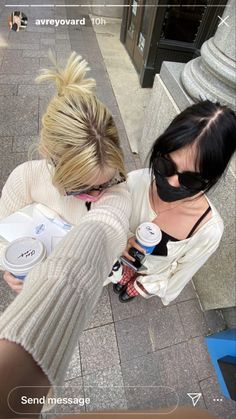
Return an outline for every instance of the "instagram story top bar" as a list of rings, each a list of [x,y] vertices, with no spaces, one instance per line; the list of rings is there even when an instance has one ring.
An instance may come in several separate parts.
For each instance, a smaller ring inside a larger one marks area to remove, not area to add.
[[[108,8],[113,7],[121,7],[128,8],[131,6],[128,4],[115,4],[117,5],[111,4],[88,4],[76,5],[54,4],[45,4],[47,5],[38,4],[32,5],[28,4],[24,4],[10,5],[6,4],[5,7],[15,8],[18,7],[30,7],[35,8],[40,7],[53,7],[72,8],[95,7],[93,6],[100,7]],[[223,4],[213,4],[209,5],[197,4],[190,4],[182,5],[184,4],[179,5],[163,4],[159,5],[155,4],[151,5],[138,5],[138,4],[135,6],[140,8],[165,7],[169,6],[176,7],[205,7],[209,8],[216,7],[226,7],[227,3]]]

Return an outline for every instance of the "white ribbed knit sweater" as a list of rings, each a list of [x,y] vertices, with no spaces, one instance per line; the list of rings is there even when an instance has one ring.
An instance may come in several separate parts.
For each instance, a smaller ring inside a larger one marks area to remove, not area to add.
[[[0,219],[33,202],[42,203],[55,211],[63,218],[72,224],[78,225],[59,244],[44,263],[34,268],[28,275],[24,283],[23,290],[0,317],[0,337],[21,344],[33,357],[40,366],[54,386],[61,385],[78,338],[86,325],[102,291],[103,283],[110,271],[114,259],[126,246],[131,208],[131,200],[125,184],[121,184],[113,187],[104,194],[92,207],[88,213],[84,202],[71,197],[61,196],[51,181],[51,174],[44,160],[25,163],[17,167],[9,177],[3,189],[0,205]]]

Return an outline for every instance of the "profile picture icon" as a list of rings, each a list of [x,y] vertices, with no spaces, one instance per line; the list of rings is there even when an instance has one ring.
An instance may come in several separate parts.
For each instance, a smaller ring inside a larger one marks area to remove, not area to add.
[[[26,15],[22,12],[18,11],[13,11],[9,17],[8,15],[8,24],[9,30],[16,32],[18,32],[21,30],[26,29],[28,21],[28,19]]]

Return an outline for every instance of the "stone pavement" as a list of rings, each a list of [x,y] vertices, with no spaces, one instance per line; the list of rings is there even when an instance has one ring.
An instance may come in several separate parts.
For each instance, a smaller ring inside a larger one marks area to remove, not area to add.
[[[174,405],[177,401],[176,390],[180,404],[191,405],[187,392],[201,392],[203,396],[197,406],[209,409],[221,418],[230,419],[234,417],[234,404],[221,395],[213,368],[211,364],[202,337],[225,328],[225,322],[220,312],[216,311],[202,312],[192,283],[190,283],[176,300],[165,308],[157,297],[147,300],[140,297],[127,304],[121,304],[110,286],[104,288],[103,294],[87,328],[83,333],[68,369],[62,394],[65,397],[88,397],[92,400],[85,410],[155,408]],[[6,1],[0,1],[0,145],[1,149],[0,188],[4,185],[8,175],[17,165],[28,159],[27,152],[30,145],[38,139],[41,117],[53,92],[52,88],[46,85],[35,86],[34,81],[40,67],[49,65],[47,57],[48,48],[52,47],[56,51],[58,58],[65,60],[73,49],[87,59],[92,69],[91,74],[97,81],[97,95],[110,109],[114,116],[119,130],[128,171],[139,167],[139,160],[131,152],[119,110],[98,45],[95,34],[86,10],[81,8],[22,8],[30,20],[27,31],[16,33],[9,33],[7,27],[7,17],[10,11],[4,7]],[[40,27],[34,25],[35,18],[78,18],[84,13],[86,20],[86,27],[62,26],[57,29],[51,26]],[[0,280],[0,311],[4,310],[16,296]],[[57,406],[52,412],[84,411],[85,407],[73,406]],[[51,418],[56,416],[44,413],[42,417]],[[55,3],[63,5],[63,1],[59,0]],[[219,402],[212,401],[217,398],[223,400]],[[31,0],[30,4],[39,3]],[[42,0],[41,4],[49,3]]]

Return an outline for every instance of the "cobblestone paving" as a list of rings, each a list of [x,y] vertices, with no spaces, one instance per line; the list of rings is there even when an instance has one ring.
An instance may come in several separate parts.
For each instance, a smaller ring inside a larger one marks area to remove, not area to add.
[[[110,285],[104,289],[100,302],[78,344],[68,369],[62,394],[66,397],[88,397],[92,400],[86,407],[70,406],[57,406],[51,412],[86,411],[109,409],[134,409],[154,408],[174,405],[179,398],[179,404],[192,405],[187,392],[201,392],[202,396],[197,407],[207,408],[222,418],[229,419],[234,417],[234,404],[222,396],[203,339],[207,335],[226,328],[224,321],[218,312],[202,313],[194,288],[190,283],[170,306],[164,307],[158,297],[147,300],[140,297],[127,304],[120,304]],[[17,33],[9,33],[7,26],[7,17],[10,11],[4,7],[6,2],[0,1],[0,147],[1,151],[0,184],[1,189],[11,171],[19,164],[28,159],[28,147],[38,139],[41,117],[53,92],[51,86],[35,86],[34,81],[40,67],[49,65],[47,55],[49,47],[53,48],[61,60],[65,60],[71,51],[76,51],[89,61],[92,69],[91,74],[97,81],[97,95],[109,107],[115,118],[119,130],[128,171],[139,167],[139,159],[131,153],[125,130],[89,17],[85,8],[22,8],[30,20],[27,31]],[[86,18],[86,26],[72,27],[35,26],[35,18],[62,18]],[[4,310],[16,296],[0,280],[0,311]],[[51,418],[56,416],[44,413],[42,417]],[[219,404],[212,399],[223,399]],[[57,0],[56,4],[63,5],[63,1]],[[54,3],[41,0],[41,4]],[[40,3],[32,0],[31,5]],[[80,2],[70,1],[71,5]]]

